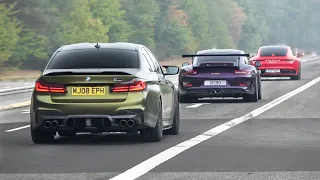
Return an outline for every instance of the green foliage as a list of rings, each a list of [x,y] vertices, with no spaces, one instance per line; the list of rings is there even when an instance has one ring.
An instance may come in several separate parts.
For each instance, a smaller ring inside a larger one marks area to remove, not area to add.
[[[19,40],[19,35],[21,31],[21,28],[19,22],[11,15],[14,15],[13,8],[14,6],[12,5],[8,7],[3,4],[0,4],[0,70],[2,66],[3,68],[3,63],[9,61],[12,56],[13,52],[17,45]]]
[[[154,31],[155,22],[155,18],[159,11],[159,8],[157,3],[153,0],[123,0],[122,4],[125,10],[125,16],[127,21],[130,22],[130,31],[129,42],[137,43],[139,44],[143,44],[147,46],[151,49],[154,50],[155,46],[154,36],[155,30]]]
[[[254,53],[261,45],[278,44],[284,44],[305,49],[316,50],[320,40],[318,30],[320,26],[319,11],[320,3],[316,0],[305,1],[297,0],[268,1],[252,0],[117,0],[70,0],[66,1],[48,0],[1,0],[0,5],[0,69],[15,67],[20,68],[44,66],[54,51],[62,45],[83,42],[130,42],[143,44],[150,48],[156,54],[159,59],[181,56],[181,53],[193,53],[198,50],[212,48],[235,48]]]

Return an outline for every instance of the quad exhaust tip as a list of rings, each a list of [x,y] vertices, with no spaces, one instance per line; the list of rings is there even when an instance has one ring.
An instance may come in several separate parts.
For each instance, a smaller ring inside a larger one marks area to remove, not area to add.
[[[44,123],[44,127],[47,128],[51,128],[52,124],[50,121],[45,121]]]
[[[127,125],[127,121],[125,120],[120,120],[119,122],[119,126],[122,128],[126,127]]]
[[[58,121],[55,120],[51,122],[49,121],[45,121],[44,123],[44,127],[48,129],[49,128],[58,128],[59,126],[59,125]]]
[[[51,122],[51,127],[53,128],[57,128],[59,125],[58,121],[55,120]]]
[[[127,120],[129,121],[127,123],[128,127],[133,127],[135,125],[135,121],[131,120]]]
[[[131,119],[127,120],[123,120],[125,119],[119,121],[119,126],[122,128],[126,127],[130,127],[130,128],[135,126],[135,121]]]

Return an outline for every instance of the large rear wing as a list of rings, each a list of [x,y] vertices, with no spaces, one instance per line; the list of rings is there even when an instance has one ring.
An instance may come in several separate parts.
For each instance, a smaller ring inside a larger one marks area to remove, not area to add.
[[[250,54],[246,53],[248,54],[236,54],[232,53],[234,54],[184,54],[183,53],[182,58],[192,57],[192,61],[194,57],[208,57],[223,56],[227,56],[244,57],[248,57],[249,59],[250,55]],[[235,69],[239,69],[240,63],[239,64],[240,58],[238,58],[236,63],[232,66],[228,66],[231,68],[231,67]],[[209,62],[206,68],[210,68],[211,67],[211,68],[216,67],[216,68],[221,67],[225,67],[227,66],[216,65],[212,64],[211,66]],[[200,68],[199,66],[198,68]]]

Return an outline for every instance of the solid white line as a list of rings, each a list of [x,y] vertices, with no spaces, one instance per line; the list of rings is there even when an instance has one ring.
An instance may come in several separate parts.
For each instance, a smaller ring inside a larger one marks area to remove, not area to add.
[[[292,91],[253,111],[241,117],[237,118],[225,123],[211,129],[191,139],[187,140],[164,151],[146,160],[126,171],[109,180],[121,180],[119,179],[133,180],[143,175],[156,167],[186,150],[202,142],[223,132],[239,124],[257,116],[297,94],[305,90],[320,81],[320,77],[317,78],[302,86],[293,91]]]
[[[21,114],[22,113],[26,114],[30,113],[30,110],[22,110]]]
[[[196,108],[201,106],[202,105],[204,104],[194,104],[186,107],[187,108]]]
[[[31,127],[29,126],[31,125],[28,125],[24,126],[12,129],[4,131],[7,132],[11,132],[23,129]]]

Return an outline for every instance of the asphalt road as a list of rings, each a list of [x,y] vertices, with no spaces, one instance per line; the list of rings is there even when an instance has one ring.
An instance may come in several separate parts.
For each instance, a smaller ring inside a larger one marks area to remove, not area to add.
[[[181,133],[177,136],[164,136],[163,141],[159,143],[143,143],[138,136],[117,134],[89,135],[79,135],[75,138],[58,138],[53,145],[35,145],[31,142],[29,128],[24,128],[16,130],[12,129],[28,125],[28,108],[22,108],[0,112],[0,179],[28,179],[92,179],[99,180],[128,175],[129,179],[136,176],[143,180],[150,179],[154,180],[171,179],[237,179],[241,180],[262,179],[291,180],[320,179],[320,126],[319,95],[320,83],[311,80],[320,77],[320,60],[304,63],[302,67],[302,79],[297,81],[287,80],[263,80],[262,100],[257,103],[245,103],[240,100],[205,100],[195,104],[181,104]],[[312,86],[308,88],[304,85],[311,81]],[[300,93],[292,91],[300,87]],[[284,98],[276,99],[288,93]],[[242,117],[249,112],[249,116]],[[219,126],[227,122],[229,124]],[[126,171],[130,169],[134,171]]]

